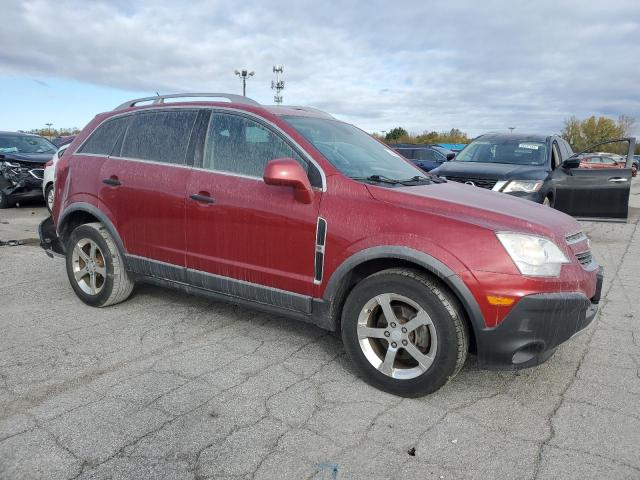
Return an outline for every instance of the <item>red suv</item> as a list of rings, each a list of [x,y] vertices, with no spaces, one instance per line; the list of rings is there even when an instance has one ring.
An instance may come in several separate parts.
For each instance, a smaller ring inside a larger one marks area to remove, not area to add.
[[[223,94],[207,94],[227,101],[201,99],[165,102],[166,98],[203,95],[174,95],[134,100],[95,118],[72,143],[57,164],[53,218],[42,223],[39,232],[44,249],[64,255],[70,284],[83,302],[99,308],[126,300],[138,280],[262,309],[340,332],[347,352],[365,380],[378,388],[403,396],[419,396],[439,389],[461,369],[469,352],[476,353],[481,365],[500,368],[529,367],[545,361],[560,344],[588,325],[596,314],[603,276],[579,224],[567,215],[529,201],[429,176],[360,129],[311,108],[260,105],[245,97]]]

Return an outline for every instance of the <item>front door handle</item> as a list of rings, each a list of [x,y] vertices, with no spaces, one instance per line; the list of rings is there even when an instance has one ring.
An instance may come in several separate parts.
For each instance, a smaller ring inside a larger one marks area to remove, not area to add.
[[[610,178],[608,181],[612,183],[623,183],[628,181],[628,179],[620,177],[613,177],[615,178]]]
[[[202,203],[208,204],[212,204],[216,201],[210,196],[205,194],[200,193],[198,194],[191,194],[190,197],[191,199]]]
[[[112,186],[120,186],[121,184],[117,176],[111,176],[111,177],[103,179],[102,182],[107,185]]]

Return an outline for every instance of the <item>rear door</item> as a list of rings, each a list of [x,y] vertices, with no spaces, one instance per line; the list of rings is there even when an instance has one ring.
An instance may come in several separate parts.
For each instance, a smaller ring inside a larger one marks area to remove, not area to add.
[[[627,219],[631,179],[632,154],[635,148],[635,138],[624,138],[596,144],[585,151],[593,152],[601,149],[612,150],[626,150],[627,164],[621,169],[614,165],[609,168],[588,169],[584,168],[568,168],[566,161],[551,174],[555,189],[554,207],[573,216],[587,218],[623,220]],[[568,160],[576,158],[577,154]]]
[[[102,168],[102,180],[118,203],[118,230],[130,259],[130,263],[143,273],[152,274],[151,266],[160,262],[176,266],[183,270],[185,265],[185,189],[190,170],[190,160],[187,155],[190,136],[198,114],[196,109],[152,109],[135,113],[119,147]]]

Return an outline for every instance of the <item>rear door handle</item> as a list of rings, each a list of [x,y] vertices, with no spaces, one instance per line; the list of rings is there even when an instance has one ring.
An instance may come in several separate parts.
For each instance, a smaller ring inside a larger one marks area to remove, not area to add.
[[[211,196],[203,194],[191,194],[190,197],[191,199],[202,203],[209,204],[213,204],[215,201]]]
[[[107,185],[112,186],[120,186],[121,184],[117,176],[111,176],[111,177],[103,179],[102,182]]]
[[[613,177],[615,178],[610,178],[608,181],[612,183],[620,183],[627,182],[628,180],[628,179],[620,177]]]

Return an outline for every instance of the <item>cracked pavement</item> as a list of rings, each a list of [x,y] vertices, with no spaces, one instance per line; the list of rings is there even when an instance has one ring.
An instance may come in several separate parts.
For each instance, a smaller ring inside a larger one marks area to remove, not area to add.
[[[516,372],[480,371],[473,355],[456,378],[437,393],[418,399],[403,399],[376,390],[357,378],[337,337],[312,326],[236,306],[142,285],[128,302],[101,310],[82,305],[68,285],[62,259],[50,260],[37,246],[0,247],[0,479],[227,479],[490,478],[549,479],[640,478],[640,309],[637,305],[640,264],[640,234],[635,216],[628,224],[583,222],[598,260],[607,270],[600,315],[584,333],[567,342],[542,366]],[[640,206],[640,191],[634,183],[631,205]]]

